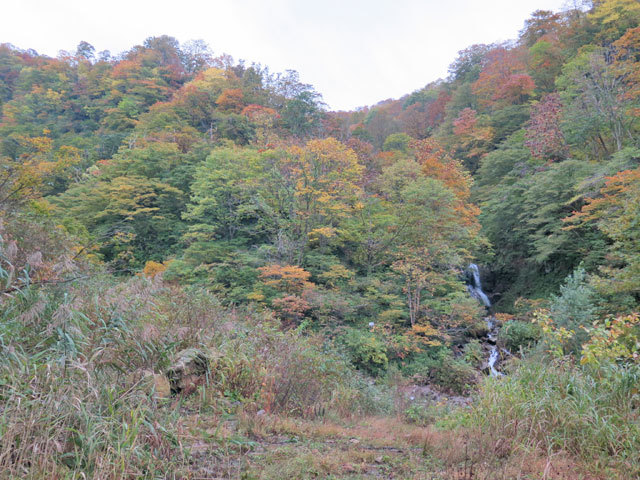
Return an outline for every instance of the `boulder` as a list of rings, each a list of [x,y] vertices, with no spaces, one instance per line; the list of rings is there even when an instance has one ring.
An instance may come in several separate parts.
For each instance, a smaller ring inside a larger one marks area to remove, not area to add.
[[[181,351],[176,354],[175,359],[171,366],[167,370],[166,375],[169,381],[171,393],[175,394],[180,393],[192,393],[197,387],[205,382],[206,376],[209,371],[210,362],[208,356],[200,350],[195,348],[190,348]]]

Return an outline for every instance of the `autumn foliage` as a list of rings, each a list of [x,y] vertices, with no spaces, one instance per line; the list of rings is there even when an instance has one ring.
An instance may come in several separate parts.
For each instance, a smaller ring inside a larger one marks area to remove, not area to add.
[[[482,70],[478,78],[472,87],[474,92],[479,98],[480,103],[485,106],[525,102],[536,86],[527,71],[523,53],[518,49],[507,49],[503,47],[496,47],[487,54],[486,66]]]

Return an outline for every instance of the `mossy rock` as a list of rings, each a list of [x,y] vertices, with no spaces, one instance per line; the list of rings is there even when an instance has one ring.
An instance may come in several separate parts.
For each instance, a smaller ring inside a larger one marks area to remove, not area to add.
[[[191,393],[199,385],[204,383],[209,372],[210,364],[209,356],[199,349],[194,348],[190,348],[181,351],[176,354],[175,359],[171,366],[167,369],[166,375],[169,381],[171,394],[185,393]]]

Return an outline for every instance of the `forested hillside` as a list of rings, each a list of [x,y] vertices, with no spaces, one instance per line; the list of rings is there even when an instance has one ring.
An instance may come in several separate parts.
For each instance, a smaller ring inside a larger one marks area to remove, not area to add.
[[[124,478],[634,478],[640,474],[640,392],[640,4],[635,0],[595,0],[580,7],[532,13],[515,41],[466,47],[452,63],[447,76],[403,97],[348,112],[330,112],[319,94],[293,71],[281,73],[215,53],[202,41],[179,42],[170,36],[151,37],[122,54],[98,53],[88,42],[52,58],[5,43],[0,50],[0,476],[14,478]],[[286,436],[302,443],[292,451],[271,452]],[[328,448],[336,463],[318,463],[314,452]],[[373,415],[366,428],[348,430]],[[383,443],[378,429],[394,431]]]

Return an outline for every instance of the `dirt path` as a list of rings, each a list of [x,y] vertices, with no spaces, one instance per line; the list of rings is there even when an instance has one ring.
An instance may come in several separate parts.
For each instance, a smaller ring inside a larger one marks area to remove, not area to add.
[[[230,479],[253,480],[316,479],[385,479],[427,480],[505,480],[517,478],[523,480],[586,480],[592,478],[579,473],[574,464],[559,456],[552,458],[536,456],[501,440],[496,442],[490,432],[446,431],[409,424],[397,417],[381,417],[347,420],[328,419],[324,418],[312,420],[285,418],[266,415],[243,415],[221,423],[213,417],[193,415],[185,419],[185,434],[181,440],[189,451],[189,464],[183,478],[193,480]]]

